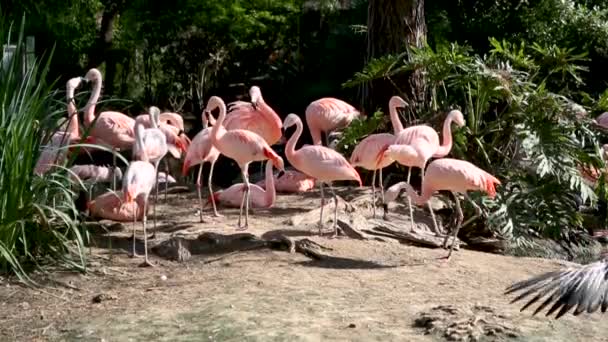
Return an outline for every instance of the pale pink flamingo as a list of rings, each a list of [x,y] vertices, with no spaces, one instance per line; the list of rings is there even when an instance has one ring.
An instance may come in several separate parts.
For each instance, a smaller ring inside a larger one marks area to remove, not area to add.
[[[143,125],[138,123],[136,125],[136,135],[139,135],[142,143],[136,142],[132,148],[133,160],[141,160],[148,161],[154,165],[156,175],[155,186],[156,191],[153,211],[154,213],[154,227],[156,227],[156,207],[158,199],[158,167],[161,161],[166,155],[168,151],[168,146],[165,133],[158,127],[158,123],[160,111],[157,107],[153,106],[149,110],[152,128],[145,129]]]
[[[427,125],[419,125],[411,126],[396,133],[395,144],[400,145],[411,145],[416,141],[424,145],[424,150],[415,158],[409,162],[405,161],[410,158],[401,159],[394,154],[395,160],[400,164],[408,167],[407,183],[410,182],[412,166],[421,168],[421,182],[423,182],[424,170],[428,161],[431,157],[438,158],[445,157],[451,150],[453,142],[451,131],[451,125],[453,121],[460,127],[465,125],[464,117],[459,110],[452,110],[447,115],[443,125],[443,144],[440,145],[438,133],[431,127]],[[413,210],[410,199],[408,197],[408,205],[411,217],[412,228],[413,226]],[[439,233],[438,225],[433,228]],[[399,150],[394,149],[393,152],[398,153]],[[393,124],[397,123],[393,121]]]
[[[250,186],[251,196],[250,194],[251,207],[256,208],[269,208],[274,205],[276,198],[276,192],[274,184],[273,169],[273,161],[266,161],[265,178],[265,189],[252,183]],[[210,201],[214,200],[226,206],[233,207],[238,207],[242,201],[245,194],[246,186],[242,183],[237,183],[224,190],[221,190],[212,194]]]
[[[124,175],[122,185],[122,191],[125,197],[127,204],[133,204],[136,197],[143,195],[144,199],[143,210],[144,212],[143,221],[145,260],[141,266],[154,266],[148,261],[147,244],[147,216],[149,195],[157,180],[157,168],[151,164],[150,159],[147,153],[148,149],[144,145],[144,129],[142,125],[137,125],[136,128],[134,150],[142,152],[138,156],[143,160],[137,160],[131,161]],[[135,243],[135,217],[134,215],[133,238],[133,256],[136,256]],[[156,139],[162,142],[164,136],[161,132]]]
[[[594,123],[605,129],[608,128],[608,112],[605,112],[601,114],[593,120],[591,121]]]
[[[334,98],[327,97],[316,100],[310,103],[307,107],[305,113],[306,120],[314,145],[322,145],[321,132],[325,133],[325,145],[329,146],[328,136],[332,131],[342,129],[348,126],[356,118],[360,116],[360,112],[354,107],[344,101]]]
[[[117,167],[113,169],[105,166],[91,165],[75,165],[70,168],[70,179],[74,182],[78,182],[78,181],[94,183],[103,182],[110,182],[113,176],[118,180],[122,180],[123,173],[122,173],[121,169]]]
[[[219,107],[219,116],[215,124],[211,130],[211,139],[213,144],[221,154],[236,161],[241,170],[244,183],[246,187],[246,194],[243,198],[238,222],[239,230],[244,230],[248,228],[248,218],[250,194],[250,186],[248,172],[248,167],[251,162],[270,159],[275,167],[280,170],[284,171],[283,161],[278,155],[261,136],[248,130],[238,129],[227,131],[222,124],[226,116],[226,106],[223,100],[216,96],[212,96],[209,100],[205,111],[207,115],[210,115],[211,111]],[[243,207],[245,204],[245,224],[241,227],[241,222]]]
[[[105,219],[122,222],[129,222],[142,220],[145,212],[143,212],[145,196],[143,194],[136,197],[133,203],[127,203],[124,199],[124,195],[121,189],[115,192],[109,191],[100,195],[91,201],[87,202],[87,206],[90,216]]]
[[[457,193],[462,193],[472,204],[475,207],[476,215],[468,220],[465,225],[477,218],[482,212],[478,205],[468,197],[467,191],[481,191],[487,193],[490,198],[494,198],[496,194],[495,185],[500,185],[501,183],[496,177],[467,161],[449,158],[443,158],[432,161],[427,168],[422,183],[420,196],[407,182],[401,185],[415,204],[421,206],[428,202],[435,191],[444,190],[451,191],[455,199],[456,208],[458,217],[458,222],[453,234],[453,239],[447,259],[449,259],[453,250],[457,235],[462,225],[464,216],[460,204]],[[449,235],[446,235],[444,242],[444,248],[446,248]],[[406,146],[410,148],[412,155],[416,153],[412,147]],[[387,200],[394,200],[390,198]]]
[[[303,173],[296,170],[287,170],[281,175],[277,175],[279,174],[273,176],[274,184],[276,192],[287,193],[301,193],[309,191],[315,187],[315,179]],[[266,179],[262,179],[255,184],[265,189],[267,180]]]
[[[228,104],[228,111],[223,125],[226,130],[242,129],[252,131],[260,136],[271,146],[281,141],[282,133],[282,123],[280,118],[277,114],[263,99],[259,86],[252,86],[249,91],[251,102],[238,101],[232,102]]]
[[[134,143],[134,119],[122,113],[113,111],[104,111],[95,116],[95,108],[101,93],[102,83],[102,75],[98,69],[92,68],[85,75],[84,80],[93,82],[93,90],[86,106],[84,121],[85,127],[89,128],[88,136],[85,142],[108,146],[113,150],[113,167],[116,167],[116,155],[117,151],[130,150]],[[113,190],[117,186],[113,183]]]
[[[193,139],[186,153],[182,170],[182,175],[186,176],[190,168],[198,164],[199,168],[196,184],[200,208],[199,213],[200,222],[204,222],[203,217],[203,202],[201,192],[202,185],[201,180],[202,171],[204,163],[208,162],[211,164],[208,179],[208,187],[215,217],[221,217],[222,215],[218,213],[214,196],[213,198],[212,181],[213,172],[215,163],[219,157],[220,153],[213,145],[210,134],[212,129],[207,125],[215,125],[215,120],[211,117],[207,118],[207,114],[203,113],[202,118],[203,128]]]
[[[395,161],[389,158],[382,158],[378,164],[378,155],[390,145],[394,143],[395,139],[395,135],[388,133],[379,133],[370,135],[365,138],[355,146],[350,158],[350,162],[353,167],[361,167],[368,170],[373,170],[372,185],[372,201],[373,217],[376,218],[376,186],[375,188],[377,170],[379,170],[379,184],[383,201],[384,203],[384,191],[382,170]],[[393,96],[389,102],[389,112],[394,131],[398,132],[403,129],[397,113],[397,107],[406,107],[407,103],[398,96]]]
[[[337,236],[337,197],[331,184],[332,181],[341,180],[352,180],[357,181],[361,187],[362,184],[360,176],[353,166],[339,153],[327,147],[319,145],[305,145],[296,151],[295,146],[303,131],[303,125],[301,119],[295,114],[289,114],[286,118],[283,124],[284,130],[296,124],[296,132],[288,139],[285,151],[286,157],[292,166],[303,173],[312,177],[319,181],[321,196],[321,205],[319,225],[319,235],[323,225],[323,208],[325,204],[325,199],[323,189],[323,183],[327,183],[332,193],[335,205],[334,215],[333,236]]]
[[[74,93],[82,81],[82,77],[76,77],[69,80],[66,84],[67,107],[68,119],[67,125],[65,131],[59,131],[54,133],[51,138],[48,145],[44,146],[34,169],[35,174],[41,175],[49,171],[53,165],[60,164],[64,162],[68,152],[65,147],[80,140],[81,136],[79,130],[77,110],[74,100]]]

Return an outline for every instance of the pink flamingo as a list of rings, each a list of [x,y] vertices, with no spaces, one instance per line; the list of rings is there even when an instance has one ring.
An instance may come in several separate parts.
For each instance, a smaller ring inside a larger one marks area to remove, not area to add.
[[[423,205],[428,202],[435,191],[444,190],[451,191],[454,197],[458,216],[458,222],[453,234],[453,240],[448,255],[446,259],[449,259],[453,250],[457,235],[462,225],[464,216],[460,204],[457,193],[462,193],[473,205],[476,211],[476,215],[463,224],[466,225],[481,215],[482,210],[467,196],[467,191],[482,191],[488,194],[490,198],[494,198],[496,194],[495,185],[501,185],[500,181],[492,175],[469,162],[463,160],[447,158],[433,160],[427,167],[422,184],[420,196],[408,183],[401,183],[400,187],[404,187],[409,197],[418,205]],[[447,235],[444,241],[444,248],[446,248],[449,235]],[[411,150],[412,155],[416,153],[413,148],[408,146]],[[386,195],[390,202],[394,198],[389,198],[388,194]]]
[[[201,193],[201,176],[204,163],[208,162],[211,164],[208,179],[208,187],[213,208],[214,214],[217,218],[223,216],[217,212],[217,208],[212,188],[212,177],[215,163],[219,157],[220,153],[213,145],[210,134],[212,129],[208,125],[214,125],[215,121],[212,116],[209,118],[210,122],[208,122],[207,115],[203,113],[202,118],[203,128],[193,139],[186,153],[182,170],[182,175],[186,176],[190,167],[200,164],[196,184],[200,208],[199,213],[200,222],[204,222],[203,217],[203,203]]]
[[[244,230],[248,228],[248,218],[250,194],[250,184],[248,178],[248,166],[253,161],[261,161],[270,159],[275,167],[280,170],[284,171],[283,161],[261,136],[248,130],[238,129],[227,131],[223,125],[223,122],[226,116],[226,106],[223,100],[216,96],[212,96],[209,100],[206,109],[207,116],[214,109],[219,107],[219,116],[210,133],[212,142],[219,152],[229,158],[235,160],[240,167],[246,190],[241,206],[238,225],[240,230]],[[241,222],[243,207],[245,203],[245,224],[241,227]]]
[[[255,184],[250,185],[251,187],[251,206],[254,208],[269,208],[274,205],[276,198],[276,193],[274,184],[273,169],[273,161],[270,160],[266,162],[265,177],[265,189]],[[222,204],[231,207],[238,207],[242,202],[246,187],[242,182],[237,184],[234,184],[228,188],[214,193],[211,197],[210,201],[216,200]]]
[[[69,80],[66,84],[68,122],[65,131],[59,131],[54,133],[50,141],[50,145],[44,147],[34,169],[35,174],[41,175],[47,172],[54,164],[62,164],[66,158],[67,152],[64,147],[77,142],[80,138],[77,110],[74,100],[74,93],[76,88],[82,83],[82,77],[76,77]]]
[[[286,156],[291,165],[300,171],[320,181],[321,205],[319,225],[319,235],[323,225],[323,209],[325,202],[323,187],[323,183],[327,183],[332,193],[335,205],[334,212],[334,227],[333,237],[337,236],[337,197],[331,184],[332,181],[341,180],[352,180],[357,181],[361,187],[362,184],[360,176],[353,166],[339,153],[327,147],[319,145],[305,145],[296,151],[295,146],[303,131],[303,125],[301,119],[295,114],[289,114],[286,118],[283,124],[284,130],[296,124],[296,131],[289,139],[286,146],[285,151]]]
[[[287,170],[281,175],[274,175],[273,178],[275,188],[277,192],[288,193],[301,193],[306,192],[314,188],[315,184],[315,179],[301,172],[294,170]],[[267,180],[263,179],[256,183],[259,187],[266,189],[266,184]]]
[[[412,167],[421,167],[421,177],[424,177],[424,169],[430,157],[439,158],[445,157],[451,150],[453,142],[451,131],[451,125],[454,121],[459,127],[463,127],[465,123],[462,113],[458,110],[452,110],[447,115],[443,125],[443,144],[440,145],[438,133],[431,127],[427,125],[417,125],[402,129],[401,123],[393,121],[394,126],[397,123],[399,132],[396,135],[394,144],[401,145],[411,145],[416,141],[423,145],[424,149],[420,151],[417,157],[408,162],[407,156],[405,159],[398,157],[399,150],[396,148],[389,152],[398,163],[408,167],[407,183],[410,182]],[[413,226],[413,210],[410,199],[408,197],[408,205],[411,217],[412,228]],[[434,229],[438,232],[439,228],[435,225]]]
[[[237,101],[228,104],[228,111],[225,121],[223,125],[228,131],[236,129],[242,129],[251,131],[259,135],[271,146],[279,142],[282,136],[282,123],[280,118],[277,114],[263,99],[259,86],[252,86],[249,91],[251,102]]]
[[[122,191],[125,196],[127,205],[134,203],[134,199],[140,195],[144,197],[143,209],[144,213],[143,218],[144,243],[145,255],[145,262],[139,266],[154,266],[148,261],[147,244],[147,231],[146,225],[147,221],[148,201],[149,195],[157,180],[157,167],[153,166],[147,152],[152,148],[146,148],[144,141],[144,129],[142,125],[136,125],[134,153],[138,154],[141,160],[135,160],[130,163],[123,178]],[[135,243],[135,217],[134,215],[133,238],[133,256],[136,256]],[[160,145],[165,135],[156,133]]]
[[[306,121],[309,128],[314,145],[321,145],[321,132],[325,132],[325,144],[329,147],[328,136],[332,131],[347,127],[354,119],[360,116],[360,112],[353,106],[339,99],[326,97],[319,99],[310,103],[305,110]]]
[[[88,82],[93,82],[93,90],[86,106],[85,116],[84,120],[85,126],[90,128],[86,142],[109,146],[113,152],[113,167],[116,167],[116,155],[117,151],[131,149],[134,143],[134,119],[122,113],[113,111],[105,111],[100,113],[95,118],[95,108],[101,93],[102,83],[102,75],[98,69],[92,68],[85,75],[84,80]],[[114,183],[113,187],[114,191],[116,187]]]
[[[109,191],[100,195],[93,200],[88,202],[87,206],[90,216],[122,222],[137,221],[143,219],[144,214],[143,210],[145,197],[142,195],[136,196],[134,203],[126,203],[124,200],[124,196],[123,191],[119,190],[115,192]]]
[[[394,162],[394,160],[387,158],[382,158],[378,164],[378,155],[390,145],[394,143],[395,139],[395,135],[388,133],[379,133],[370,135],[363,139],[360,143],[356,145],[354,150],[351,155],[350,162],[353,167],[361,167],[368,170],[373,170],[372,185],[372,201],[373,217],[376,217],[376,173],[379,169],[379,177],[378,181],[384,203],[384,191],[382,170]],[[408,104],[398,96],[393,96],[389,102],[389,112],[394,131],[398,133],[399,129],[403,129],[398,116],[397,107],[404,107]]]

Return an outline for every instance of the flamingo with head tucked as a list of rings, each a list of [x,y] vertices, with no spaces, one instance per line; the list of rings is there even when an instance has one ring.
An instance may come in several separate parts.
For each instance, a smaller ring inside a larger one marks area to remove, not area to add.
[[[144,212],[143,210],[145,197],[143,194],[136,197],[133,203],[126,203],[122,189],[115,192],[109,191],[100,195],[91,201],[87,202],[87,206],[90,216],[105,219],[122,222],[129,222],[143,220]],[[147,206],[145,210],[149,210]]]
[[[299,171],[295,170],[287,170],[284,172],[279,172],[279,174],[273,176],[274,185],[276,192],[289,193],[301,193],[306,192],[314,188],[315,184],[315,179]],[[262,179],[255,184],[265,189],[267,181],[266,179]]]
[[[353,166],[339,153],[327,147],[319,145],[308,145],[302,146],[299,150],[295,150],[295,146],[303,131],[303,125],[301,119],[295,114],[289,114],[286,118],[283,124],[284,130],[296,124],[296,132],[288,139],[285,151],[286,156],[291,165],[300,171],[320,181],[321,205],[319,225],[319,235],[323,225],[323,208],[325,204],[325,199],[323,189],[323,183],[327,183],[332,193],[335,205],[334,214],[333,236],[337,236],[337,197],[331,185],[331,181],[342,180],[352,180],[356,181],[362,186],[361,178]]]
[[[199,168],[196,184],[199,203],[199,214],[200,222],[204,222],[203,217],[203,202],[201,192],[201,176],[204,163],[208,162],[211,164],[208,179],[208,187],[213,208],[214,214],[217,218],[223,216],[218,213],[216,204],[212,188],[212,179],[215,163],[219,157],[220,153],[214,146],[211,140],[211,128],[207,125],[215,125],[215,120],[211,117],[207,118],[207,114],[203,113],[202,118],[203,128],[193,139],[186,153],[182,170],[182,175],[186,176],[190,168],[198,164]]]
[[[354,107],[344,101],[334,98],[326,97],[314,101],[309,104],[305,111],[306,120],[314,145],[321,145],[321,133],[325,133],[325,145],[329,146],[328,136],[333,131],[345,128],[356,118],[360,116],[360,112]]]
[[[68,122],[65,131],[58,131],[51,136],[50,144],[44,147],[33,171],[39,176],[49,171],[53,165],[60,164],[64,162],[68,152],[64,147],[77,142],[80,138],[77,110],[74,100],[74,94],[75,90],[81,83],[83,79],[80,77],[76,77],[69,80],[66,84]]]
[[[241,206],[238,225],[240,230],[248,229],[248,218],[250,194],[250,186],[248,172],[248,167],[251,162],[256,161],[261,161],[270,159],[275,167],[280,170],[284,170],[283,160],[278,155],[261,136],[253,132],[246,130],[238,129],[227,131],[223,125],[224,120],[226,116],[226,106],[223,100],[217,96],[213,96],[208,101],[205,112],[208,116],[212,110],[219,107],[219,116],[215,124],[211,130],[211,140],[213,144],[221,154],[236,161],[240,168],[246,189]],[[245,224],[241,226],[243,206],[245,204]]]

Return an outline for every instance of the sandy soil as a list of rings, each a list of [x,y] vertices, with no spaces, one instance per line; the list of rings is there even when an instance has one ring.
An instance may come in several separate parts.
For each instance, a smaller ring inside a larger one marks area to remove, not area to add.
[[[156,268],[136,267],[142,260],[129,258],[131,224],[120,225],[109,235],[95,238],[98,247],[92,248],[90,271],[86,274],[51,272],[51,278],[62,283],[39,289],[26,288],[2,278],[0,290],[0,336],[2,341],[439,341],[452,340],[473,341],[606,341],[608,326],[600,323],[601,315],[566,316],[556,321],[543,315],[532,317],[530,312],[519,313],[519,304],[511,305],[502,292],[511,283],[541,272],[558,268],[563,262],[529,258],[515,258],[460,249],[448,263],[437,259],[447,254],[445,250],[410,246],[390,239],[383,242],[317,236],[314,224],[291,225],[284,222],[294,215],[318,206],[318,191],[302,195],[280,195],[275,208],[253,211],[250,232],[259,235],[278,230],[293,237],[304,236],[332,249],[327,260],[315,261],[301,254],[267,249],[241,250],[196,254],[186,262],[171,261],[152,255]],[[196,194],[190,193],[169,195],[169,202],[158,205],[160,220],[151,246],[176,235],[187,237],[210,231],[227,235],[235,234],[238,209],[220,209],[225,216],[203,224],[198,222]],[[361,194],[343,191],[339,192],[348,200]],[[101,246],[111,239],[113,249]]]

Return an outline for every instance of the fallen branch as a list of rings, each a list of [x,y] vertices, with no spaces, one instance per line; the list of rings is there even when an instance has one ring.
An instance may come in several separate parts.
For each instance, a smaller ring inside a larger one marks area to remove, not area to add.
[[[423,231],[407,231],[399,228],[399,226],[392,222],[385,221],[374,219],[370,219],[369,222],[374,225],[370,233],[372,234],[380,232],[384,236],[389,236],[400,241],[404,241],[420,245],[438,248],[443,248],[443,243],[445,239],[445,235],[438,235],[427,233]],[[457,238],[454,248],[457,250],[459,245],[464,244]],[[450,238],[446,247],[450,247],[452,242],[452,238]]]

